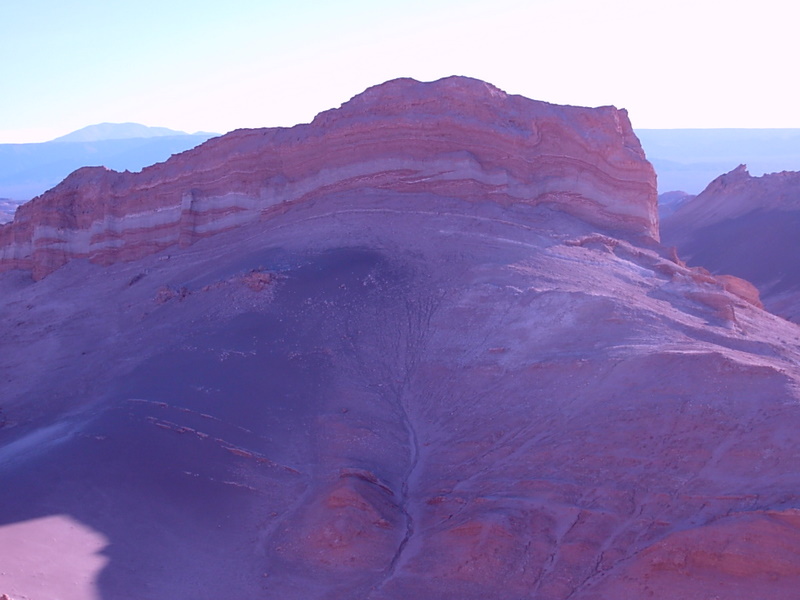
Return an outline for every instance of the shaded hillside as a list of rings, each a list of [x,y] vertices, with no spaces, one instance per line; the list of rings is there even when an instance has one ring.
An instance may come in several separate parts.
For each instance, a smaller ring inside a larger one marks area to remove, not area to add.
[[[716,179],[699,195],[662,220],[661,229],[664,243],[676,246],[681,257],[691,264],[705,267],[715,273],[729,273],[749,280],[759,288],[763,300],[768,309],[793,321],[800,319],[800,207],[800,172],[786,172],[753,177],[743,165]]]

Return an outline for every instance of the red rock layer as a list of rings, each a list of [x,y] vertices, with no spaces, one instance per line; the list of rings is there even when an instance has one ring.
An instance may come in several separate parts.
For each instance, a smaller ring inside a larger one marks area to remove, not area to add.
[[[0,228],[0,270],[29,269],[38,280],[77,256],[104,264],[141,257],[177,243],[189,245],[193,240],[252,221],[273,207],[366,187],[405,192],[431,192],[441,196],[504,203],[546,204],[629,238],[658,238],[655,176],[633,132],[625,111],[608,106],[593,109],[553,105],[507,94],[487,83],[455,76],[428,84],[402,78],[369,89],[338,108],[319,114],[312,123],[289,128],[238,130],[137,173],[119,173],[100,168],[81,168],[52,190],[21,207],[13,222]]]

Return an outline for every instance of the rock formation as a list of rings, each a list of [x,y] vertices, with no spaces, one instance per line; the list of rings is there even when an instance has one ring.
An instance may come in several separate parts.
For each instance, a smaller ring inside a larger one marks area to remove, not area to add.
[[[290,204],[366,187],[410,193],[432,193],[476,200],[487,198],[505,204],[549,205],[633,236],[657,237],[655,185],[652,168],[646,161],[625,112],[611,107],[592,109],[557,106],[509,95],[481,81],[453,77],[428,84],[399,79],[370,89],[338,108],[318,115],[311,124],[285,129],[242,130],[223,136],[137,173],[118,173],[99,168],[79,169],[57,187],[23,206],[12,224],[0,227],[0,269],[30,269],[37,280],[77,256],[103,264],[143,257],[176,243],[189,244],[195,239],[235,227]]]
[[[0,431],[0,589],[13,597],[122,598],[442,599],[577,600],[708,597],[794,599],[800,586],[799,501],[800,329],[756,306],[758,299],[746,283],[685,266],[657,241],[653,176],[623,115],[614,109],[575,109],[510,97],[483,83],[459,78],[426,85],[404,79],[377,87],[298,129],[236,132],[135,176],[83,170],[34,203],[3,233],[14,252],[0,278],[0,368],[5,425]]]
[[[681,256],[691,264],[703,266],[715,273],[727,273],[749,280],[759,288],[764,303],[769,310],[794,321],[800,320],[800,232],[800,172],[787,171],[754,177],[749,174],[744,164],[734,170],[717,178],[697,197],[681,206],[676,212],[663,218],[661,228],[665,243],[676,246]]]

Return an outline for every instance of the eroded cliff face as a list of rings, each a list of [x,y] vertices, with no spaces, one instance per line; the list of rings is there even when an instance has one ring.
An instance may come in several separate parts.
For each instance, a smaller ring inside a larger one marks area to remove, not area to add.
[[[103,264],[142,257],[174,244],[188,245],[197,239],[264,217],[293,203],[312,201],[331,194],[369,188],[509,204],[547,205],[633,238],[658,238],[655,176],[640,147],[624,110],[607,107],[593,109],[553,105],[507,94],[486,83],[458,76],[429,84],[402,78],[371,88],[340,107],[318,115],[312,123],[285,129],[239,130],[136,173],[119,173],[100,168],[81,168],[55,188],[21,207],[13,223],[0,227],[0,269],[30,269],[37,280],[78,256]]]
[[[800,240],[800,172],[787,171],[752,177],[743,164],[732,171],[717,178],[699,195],[662,220],[661,228],[665,243],[676,246],[680,254],[689,264],[702,266],[717,274],[731,274],[748,280],[757,286],[766,307],[773,312],[794,321],[800,320]]]

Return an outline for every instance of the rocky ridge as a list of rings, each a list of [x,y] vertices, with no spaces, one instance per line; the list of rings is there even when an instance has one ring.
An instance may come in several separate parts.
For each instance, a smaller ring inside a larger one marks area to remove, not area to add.
[[[756,285],[767,308],[773,312],[795,321],[800,319],[800,262],[796,259],[800,252],[800,172],[786,171],[752,177],[744,164],[717,178],[698,196],[682,205],[672,214],[664,216],[660,224],[664,243],[676,246],[680,254],[689,264],[702,266],[717,274],[727,273],[746,279]]]
[[[624,110],[607,107],[593,109],[557,106],[507,94],[486,83],[465,78],[450,78],[425,84],[410,80],[396,80],[371,88],[338,108],[320,114],[309,124],[290,128],[239,130],[218,138],[137,173],[119,173],[100,168],[81,168],[56,187],[21,207],[13,222],[0,228],[0,270],[29,269],[37,280],[78,256],[103,264],[142,257],[177,243],[187,245],[196,239],[246,223],[297,202],[310,201],[328,194],[366,187],[412,193],[426,192],[512,204],[548,205],[631,236],[658,238],[654,173],[644,156]]]

